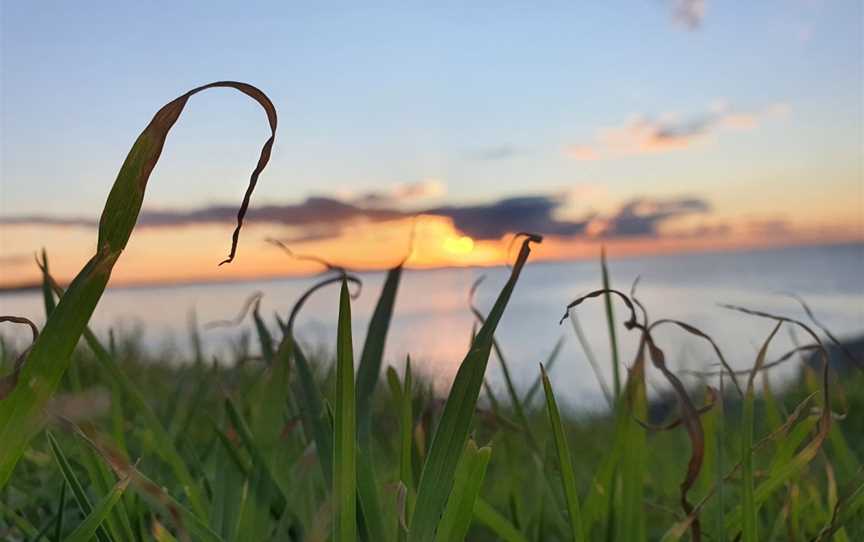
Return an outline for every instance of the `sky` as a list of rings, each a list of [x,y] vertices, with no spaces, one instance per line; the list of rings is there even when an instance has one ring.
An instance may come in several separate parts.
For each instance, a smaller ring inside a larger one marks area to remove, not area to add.
[[[507,1],[423,4],[411,2],[309,6],[285,2],[2,2],[0,17],[0,285],[25,284],[38,278],[33,253],[45,247],[56,275],[70,280],[95,250],[98,217],[119,168],[133,141],[161,106],[191,88],[217,79],[246,81],[266,92],[277,108],[280,120],[271,162],[260,178],[234,264],[217,267],[228,251],[235,212],[268,131],[266,116],[255,103],[231,89],[214,89],[193,97],[171,134],[149,184],[139,224],[111,279],[116,283],[199,281],[307,274],[322,270],[315,262],[290,257],[283,247],[352,268],[383,269],[407,258],[409,268],[501,264],[512,258],[511,241],[514,232],[531,231],[546,236],[534,257],[549,260],[595,257],[603,244],[612,256],[861,241],[864,237],[862,182],[862,6],[857,0],[790,0],[741,3],[706,0],[636,0],[629,2],[546,2],[541,6]]]

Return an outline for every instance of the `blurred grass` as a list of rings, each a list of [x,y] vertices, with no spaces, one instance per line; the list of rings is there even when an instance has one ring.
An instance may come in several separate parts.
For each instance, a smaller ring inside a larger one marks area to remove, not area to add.
[[[117,336],[110,371],[98,351],[84,345],[73,354],[78,376],[63,378],[58,393],[76,394],[105,389],[122,413],[123,447],[115,437],[114,408],[97,408],[75,423],[92,423],[99,436],[138,461],[139,468],[166,493],[152,496],[135,481],[105,516],[95,536],[110,540],[148,540],[171,535],[177,539],[244,540],[250,531],[265,540],[309,540],[318,533],[329,533],[335,496],[321,468],[313,424],[307,434],[301,400],[285,401],[277,444],[288,450],[279,482],[245,416],[255,416],[260,385],[271,369],[263,362],[241,364],[170,363],[149,357],[132,336]],[[454,472],[454,485],[435,525],[460,535],[466,527],[465,507],[455,504],[473,500],[466,540],[572,540],[575,536],[569,519],[577,502],[587,540],[603,540],[682,538],[690,525],[669,535],[670,528],[685,521],[678,505],[681,470],[687,462],[688,439],[682,429],[654,433],[639,426],[635,413],[578,415],[566,409],[558,411],[559,430],[550,421],[550,409],[541,403],[526,403],[523,408],[542,450],[538,456],[519,425],[501,423],[482,400],[471,422],[471,441],[492,448],[481,482],[459,465]],[[807,368],[796,385],[740,400],[728,385],[721,404],[703,416],[708,454],[696,491],[699,499],[712,495],[702,510],[702,534],[708,539],[730,539],[745,531],[737,518],[747,510],[758,540],[785,539],[794,527],[797,539],[857,540],[864,535],[864,477],[860,465],[864,450],[864,425],[854,413],[864,408],[864,378],[858,373],[845,377],[845,417],[831,425],[843,440],[827,443],[806,465],[795,459],[813,440],[820,414],[810,400],[820,381],[806,377]],[[43,540],[66,539],[122,478],[83,438],[59,425],[49,440],[35,439],[0,496],[0,533],[8,540],[31,540],[44,529]],[[369,405],[369,448],[386,540],[411,540],[404,528],[416,503],[415,482],[428,451],[417,435],[439,425],[441,412],[428,380],[405,365],[388,372],[388,385],[378,385]],[[291,365],[289,394],[299,390],[303,378],[319,398],[320,418],[326,427],[339,417],[334,359],[317,356]],[[203,517],[192,510],[192,499],[164,450],[151,416],[162,426],[170,426],[179,412],[190,418],[170,440],[210,505]],[[619,401],[625,405],[640,382],[637,365],[629,370]],[[559,443],[565,443],[572,462],[572,482],[562,485]],[[118,370],[142,395],[112,392]],[[830,483],[825,469],[841,469],[841,456],[853,472]],[[750,466],[743,462],[747,439],[743,414],[752,425]],[[784,477],[779,489],[755,495],[774,476]],[[511,405],[501,404],[496,415],[504,419],[516,416]],[[14,363],[14,349],[3,347],[3,366]],[[552,373],[543,385],[567,386]],[[171,514],[170,502],[178,503],[180,523]],[[94,468],[93,460],[108,466],[101,476]],[[753,493],[748,498],[748,470],[752,473]],[[722,502],[715,483],[723,476]],[[58,499],[66,486],[73,499]],[[51,456],[66,458],[59,468]],[[365,531],[362,523],[356,523],[358,537]],[[150,412],[139,407],[142,396]]]

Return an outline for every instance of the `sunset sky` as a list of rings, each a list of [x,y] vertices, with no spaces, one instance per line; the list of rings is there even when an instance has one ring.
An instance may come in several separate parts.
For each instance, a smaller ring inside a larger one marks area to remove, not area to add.
[[[435,7],[395,3],[378,7],[302,7],[289,2],[188,4],[176,2],[2,2],[0,176],[0,285],[24,284],[38,277],[32,254],[44,246],[57,276],[69,280],[95,250],[96,224],[107,193],[131,144],[159,107],[192,87],[215,80],[244,80],[264,90],[278,107],[279,125],[272,161],[261,177],[235,263],[217,268],[228,249],[235,211],[268,131],[264,113],[238,92],[220,88],[194,97],[170,136],[149,186],[138,228],[114,272],[114,283],[216,280],[311,273],[322,269],[312,262],[293,260],[265,239],[277,238],[299,254],[314,254],[351,268],[385,268],[405,258],[414,235],[408,266],[425,267],[500,264],[507,260],[512,232],[533,231],[546,236],[537,259],[593,258],[603,243],[613,255],[859,241],[864,239],[862,184],[862,17],[860,0],[795,0],[746,2],[637,0],[630,2],[550,2],[541,8],[513,2],[438,3]]]

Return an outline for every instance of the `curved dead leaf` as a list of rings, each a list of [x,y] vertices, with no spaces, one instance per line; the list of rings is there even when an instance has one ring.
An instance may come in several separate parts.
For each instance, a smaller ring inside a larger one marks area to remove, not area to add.
[[[864,370],[864,361],[855,357],[846,344],[841,341],[832,333],[828,327],[818,320],[810,307],[801,296],[793,293],[784,293],[789,297],[797,301],[801,306],[810,320],[819,330],[823,332],[828,339],[860,370]]]
[[[240,325],[252,308],[258,306],[264,294],[260,291],[256,291],[246,298],[239,313],[234,317],[230,319],[212,321],[204,324],[202,327],[207,330],[222,327],[235,327]]]
[[[358,286],[358,290],[350,296],[353,299],[360,295],[362,287],[362,281],[358,278],[352,275],[343,275],[339,275],[325,279],[315,284],[305,291],[298,299],[293,306],[283,331],[287,337],[293,337],[294,322],[305,302],[317,291],[331,284],[341,284],[343,279]]]
[[[345,267],[334,264],[319,256],[306,254],[299,254],[295,252],[282,241],[274,238],[268,237],[264,241],[278,248],[279,248],[292,258],[299,261],[309,261],[317,263],[321,265],[325,268],[325,272],[333,271],[341,274],[345,274],[349,271]]]
[[[641,332],[640,351],[636,359],[642,356],[642,349],[646,347],[653,366],[662,373],[676,394],[681,412],[682,423],[687,431],[691,444],[691,454],[686,473],[680,485],[680,504],[686,515],[690,516],[695,509],[688,499],[688,494],[695,482],[701,470],[705,452],[704,433],[698,413],[684,385],[667,366],[664,352],[658,347],[653,338],[649,327],[638,322],[636,316],[636,306],[629,296],[615,289],[600,289],[581,296],[567,305],[565,312],[559,323],[566,319],[571,309],[577,306],[586,300],[608,294],[613,294],[619,297],[630,311],[630,316],[624,323],[625,328],[629,330],[637,329]],[[697,514],[689,524],[694,542],[701,540],[701,527]]]
[[[701,338],[707,341],[711,346],[723,367],[727,372],[740,396],[743,397],[743,391],[740,386],[735,375],[735,371],[730,367],[716,342],[706,333],[696,327],[679,320],[669,319],[661,319],[652,323],[649,328],[651,330],[661,325],[674,325],[693,335]]]
[[[677,418],[672,421],[662,425],[654,425],[634,417],[634,420],[640,425],[647,430],[658,432],[667,431],[675,428],[681,425],[683,422],[682,418]],[[710,386],[707,386],[706,401],[704,405],[697,409],[697,414],[701,416],[709,412],[717,403],[719,395],[716,389]]]
[[[0,316],[0,323],[5,322],[22,325],[26,325],[30,328],[32,336],[31,344],[22,352],[19,355],[14,362],[12,371],[8,374],[0,378],[0,400],[4,399],[10,394],[17,384],[20,372],[32,346],[35,342],[39,334],[39,329],[32,321],[24,317],[12,316]]]

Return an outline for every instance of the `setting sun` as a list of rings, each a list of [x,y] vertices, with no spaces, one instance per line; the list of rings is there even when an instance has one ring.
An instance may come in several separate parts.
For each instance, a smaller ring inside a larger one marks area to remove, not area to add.
[[[472,238],[468,236],[455,236],[444,239],[443,246],[445,250],[455,255],[460,255],[469,254],[474,249],[474,242]]]

